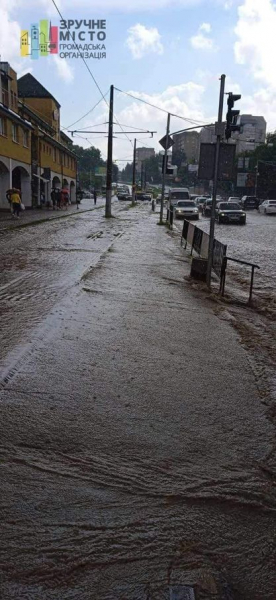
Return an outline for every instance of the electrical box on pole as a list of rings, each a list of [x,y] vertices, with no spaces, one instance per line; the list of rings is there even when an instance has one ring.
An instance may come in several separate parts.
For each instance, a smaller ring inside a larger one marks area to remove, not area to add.
[[[166,158],[164,154],[163,158],[162,167],[162,173],[168,175],[173,175],[174,173],[174,166],[169,163],[168,162],[169,156],[166,156]],[[166,166],[165,168],[165,164],[166,162]]]

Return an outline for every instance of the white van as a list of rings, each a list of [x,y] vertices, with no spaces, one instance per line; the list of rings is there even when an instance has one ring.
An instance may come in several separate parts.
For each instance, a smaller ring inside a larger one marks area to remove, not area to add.
[[[180,200],[190,200],[189,188],[171,188],[169,194],[169,205],[175,206],[174,205]]]

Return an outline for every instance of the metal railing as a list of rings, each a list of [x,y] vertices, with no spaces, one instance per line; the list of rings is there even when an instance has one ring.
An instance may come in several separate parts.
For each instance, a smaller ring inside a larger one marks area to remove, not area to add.
[[[248,303],[251,304],[252,300],[255,270],[260,268],[259,266],[253,263],[230,257],[227,256],[227,246],[215,239],[214,238],[213,255],[213,260],[212,269],[219,278],[220,280],[220,292],[223,297],[225,293],[226,272],[229,261],[239,264],[251,267],[251,275],[249,297]],[[191,246],[191,255],[193,254],[193,250],[195,250],[199,256],[207,260],[208,256],[209,242],[209,235],[201,229],[190,222],[191,221],[184,220],[181,238],[181,245],[183,245],[183,240],[185,240],[185,250],[188,244]]]
[[[184,220],[182,233],[181,238],[181,245],[183,245],[183,238],[185,241],[185,248],[186,250],[188,243],[191,247],[191,255],[193,254],[193,250],[195,250],[199,256],[207,260],[208,256],[209,242],[209,235],[197,226],[186,220]],[[223,261],[226,256],[227,246],[215,239],[213,249],[213,261],[212,268],[216,275],[220,278],[222,273]]]
[[[227,269],[228,261],[232,261],[233,262],[251,267],[251,276],[250,287],[249,298],[248,303],[251,304],[252,300],[253,291],[254,279],[255,269],[260,269],[260,267],[256,264],[225,256],[223,262],[221,275],[220,290],[221,295],[224,296],[225,292],[226,271]]]

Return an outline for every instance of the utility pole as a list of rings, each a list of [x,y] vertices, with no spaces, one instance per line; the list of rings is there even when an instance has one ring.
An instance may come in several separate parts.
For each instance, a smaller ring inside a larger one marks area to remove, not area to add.
[[[134,146],[133,161],[133,165],[132,184],[132,206],[136,205],[135,204],[135,199],[136,181],[136,145],[137,141],[135,137],[134,142]]]
[[[167,165],[168,147],[168,142],[170,127],[170,113],[168,113],[167,121],[166,138],[165,150],[164,163],[164,169],[162,175],[162,193],[161,197],[160,218],[160,223],[162,226],[163,220],[164,201],[165,187],[165,181]]]
[[[259,166],[259,161],[257,161],[257,164],[255,168],[256,169],[255,186],[255,196],[257,199],[258,186]]]
[[[225,86],[225,82],[226,76],[223,74],[221,77],[219,105],[218,116],[218,120],[216,124],[216,133],[217,137],[215,159],[215,166],[213,186],[212,206],[211,213],[210,229],[209,246],[208,254],[207,275],[207,284],[209,288],[211,285],[211,278],[213,262],[213,249],[214,243],[215,221],[216,198],[217,194],[218,173],[219,169],[219,163],[220,149],[221,139],[224,134],[224,127],[222,123],[223,115],[224,94]]]
[[[112,174],[113,152],[113,117],[114,95],[114,87],[115,86],[111,85],[110,90],[109,118],[108,139],[107,165],[106,190],[106,198],[105,217],[110,219],[111,215],[112,184]]]

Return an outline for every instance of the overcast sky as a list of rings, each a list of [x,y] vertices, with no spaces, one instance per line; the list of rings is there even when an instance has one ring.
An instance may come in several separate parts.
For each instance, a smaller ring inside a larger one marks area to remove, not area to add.
[[[276,7],[271,0],[92,0],[62,0],[57,3],[65,19],[105,19],[107,23],[106,34],[107,59],[103,60],[89,59],[88,64],[103,93],[108,91],[110,84],[173,113],[204,123],[213,122],[217,114],[220,74],[226,73],[226,90],[243,94],[238,107],[241,112],[264,116],[268,123],[268,130],[276,129],[276,78],[274,41],[276,28]],[[65,128],[81,117],[100,100],[101,95],[81,59],[66,60],[51,56],[36,61],[20,57],[20,29],[30,29],[30,24],[43,19],[51,19],[53,25],[60,25],[60,18],[51,0],[0,0],[0,51],[2,60],[10,62],[19,75],[30,71],[61,103],[61,123]],[[165,134],[166,114],[116,92],[115,99],[115,114],[121,124],[158,131],[153,140],[146,140],[144,134],[139,135],[140,145],[145,143],[158,149],[158,140]],[[97,109],[73,127],[84,129],[107,120],[107,108],[103,101]],[[114,141],[114,152],[117,159],[132,159],[132,145],[123,135]],[[92,144],[100,148],[105,158],[107,139],[94,134],[85,134],[89,141],[79,138],[73,140],[86,147]],[[171,131],[190,126],[188,122],[172,117]]]

